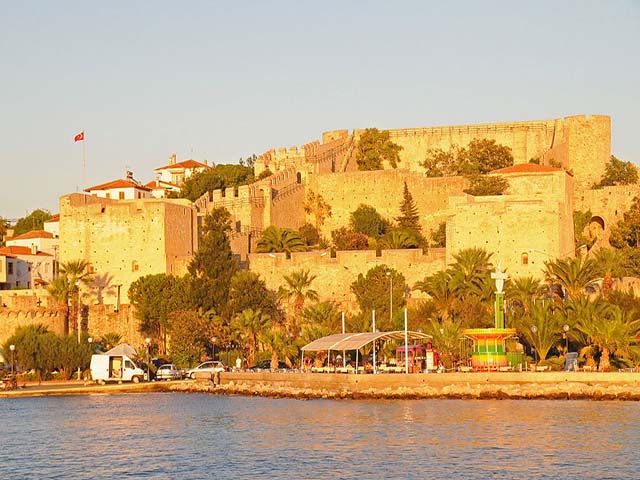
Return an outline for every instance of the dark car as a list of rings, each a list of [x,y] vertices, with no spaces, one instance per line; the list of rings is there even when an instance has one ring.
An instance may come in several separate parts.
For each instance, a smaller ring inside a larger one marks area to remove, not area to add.
[[[290,370],[286,363],[281,361],[278,362],[278,368],[275,370],[271,368],[271,360],[264,360],[259,362],[255,365],[249,368],[249,370],[254,371],[264,371],[262,370],[269,371],[273,370],[275,371],[286,370]]]

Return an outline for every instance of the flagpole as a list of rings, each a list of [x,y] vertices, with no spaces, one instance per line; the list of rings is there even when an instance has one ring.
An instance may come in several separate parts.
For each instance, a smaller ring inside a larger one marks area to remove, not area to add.
[[[82,144],[83,144],[82,148],[83,166],[83,175],[82,182],[83,182],[81,190],[84,191],[84,187],[86,186],[86,146],[85,148],[86,140],[84,139],[84,135],[85,131],[83,129],[83,139]]]

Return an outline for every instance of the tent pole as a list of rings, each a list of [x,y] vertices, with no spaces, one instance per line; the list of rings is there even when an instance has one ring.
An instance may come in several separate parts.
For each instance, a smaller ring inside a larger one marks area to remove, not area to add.
[[[355,372],[356,376],[358,373],[358,369],[359,351],[357,348],[356,353],[356,361]]]
[[[376,371],[376,342],[374,339],[373,346],[373,372],[375,375]],[[372,330],[375,335],[376,330],[376,326],[375,319],[376,321],[375,312],[375,308],[372,312]]]
[[[409,369],[408,362],[408,326],[407,313],[407,309],[405,306],[404,311],[404,320],[405,348],[405,373],[408,374],[409,372],[408,367]]]

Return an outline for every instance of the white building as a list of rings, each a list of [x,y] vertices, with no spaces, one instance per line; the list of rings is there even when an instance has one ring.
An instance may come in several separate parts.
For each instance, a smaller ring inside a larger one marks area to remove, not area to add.
[[[42,288],[49,284],[57,275],[57,263],[52,254],[40,251],[34,246],[30,248],[21,246],[7,246],[0,249],[0,289],[4,290],[18,288]]]
[[[196,173],[199,173],[209,168],[211,168],[205,163],[201,163],[191,159],[176,163],[176,156],[174,153],[169,160],[169,164],[155,169],[154,172],[159,175],[159,180],[162,182],[174,185],[180,187],[186,179]]]
[[[151,189],[134,180],[132,172],[127,171],[127,179],[119,179],[99,185],[87,188],[84,191],[101,198],[120,200],[131,200],[147,198],[151,198]]]

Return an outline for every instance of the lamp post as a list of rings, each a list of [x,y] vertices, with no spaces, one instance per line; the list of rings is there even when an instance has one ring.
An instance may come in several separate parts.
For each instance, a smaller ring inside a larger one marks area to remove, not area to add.
[[[15,345],[13,344],[12,343],[9,347],[10,350],[12,355],[11,366],[11,370],[12,376],[14,373],[14,363],[15,365],[14,357]]]
[[[150,347],[151,339],[148,337],[145,338],[146,352],[147,376],[147,381],[150,381],[150,372],[149,359]]]
[[[568,336],[568,332],[570,328],[568,324],[564,324],[562,328],[563,328],[563,337],[565,340],[566,351],[567,355],[569,351],[569,345],[568,347],[569,341]]]
[[[215,361],[215,344],[217,340],[217,337],[213,336],[215,337],[212,337],[212,360]]]
[[[77,280],[75,283],[77,294],[77,312],[76,316],[77,328],[77,340],[79,346],[81,343],[81,315],[80,292],[80,282]],[[79,364],[77,373],[78,375],[78,380],[81,380],[81,368]]]
[[[393,323],[392,317],[393,305],[393,279],[392,272],[387,270],[386,274],[390,279],[390,310],[389,314],[390,322],[390,327]]]

